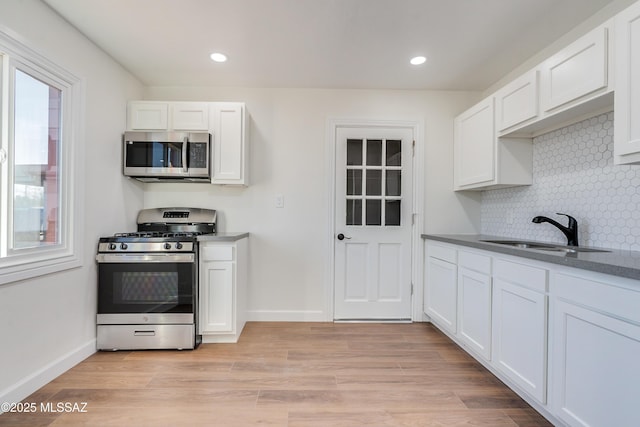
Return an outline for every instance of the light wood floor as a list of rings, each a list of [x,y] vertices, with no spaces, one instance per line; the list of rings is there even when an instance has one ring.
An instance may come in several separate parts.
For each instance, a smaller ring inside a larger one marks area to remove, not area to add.
[[[550,426],[548,422],[490,373],[429,324],[247,323],[238,344],[206,344],[193,351],[158,351],[98,352],[27,398],[24,403],[36,402],[37,414],[4,414],[0,416],[0,425],[51,426],[251,426],[454,426],[521,427]],[[81,405],[86,402],[86,413],[56,413],[40,411],[41,402],[56,407],[58,402]]]

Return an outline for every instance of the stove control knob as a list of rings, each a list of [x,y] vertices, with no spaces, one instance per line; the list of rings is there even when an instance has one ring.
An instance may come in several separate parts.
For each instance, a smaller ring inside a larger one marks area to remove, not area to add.
[[[171,244],[169,243],[165,243],[164,245],[164,249],[169,250],[171,249]]]
[[[117,247],[115,243],[110,243],[108,247],[110,251],[111,250],[116,250],[116,246]]]
[[[181,249],[183,248],[183,244],[181,242],[177,242],[179,243],[176,243],[176,249],[180,250]]]
[[[121,243],[120,247],[122,250],[126,250],[128,247],[129,246],[125,243]]]

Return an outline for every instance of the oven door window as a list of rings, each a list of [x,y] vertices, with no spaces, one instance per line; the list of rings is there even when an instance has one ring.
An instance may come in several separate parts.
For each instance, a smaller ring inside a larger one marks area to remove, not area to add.
[[[98,313],[102,314],[121,313],[192,313],[194,301],[195,268],[193,263],[104,263],[99,265],[98,308]]]

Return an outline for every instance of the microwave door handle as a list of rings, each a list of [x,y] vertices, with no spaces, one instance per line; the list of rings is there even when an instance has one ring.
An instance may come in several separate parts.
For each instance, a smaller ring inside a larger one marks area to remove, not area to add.
[[[187,173],[188,171],[187,159],[188,151],[188,137],[184,137],[183,141],[182,154],[182,165],[183,172]]]

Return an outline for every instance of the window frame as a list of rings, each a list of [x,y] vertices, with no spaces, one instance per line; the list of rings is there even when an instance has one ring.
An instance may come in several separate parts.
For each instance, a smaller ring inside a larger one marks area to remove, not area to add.
[[[0,157],[0,285],[27,279],[82,266],[82,233],[84,221],[80,203],[83,192],[82,166],[83,150],[80,141],[83,134],[83,116],[84,82],[73,74],[44,57],[23,43],[0,30],[0,152],[4,150],[4,162]],[[60,222],[60,243],[55,245],[16,249],[11,248],[14,195],[13,191],[14,167],[13,139],[14,133],[14,107],[15,73],[17,69],[62,91],[60,152],[59,156],[60,202],[58,215]]]

